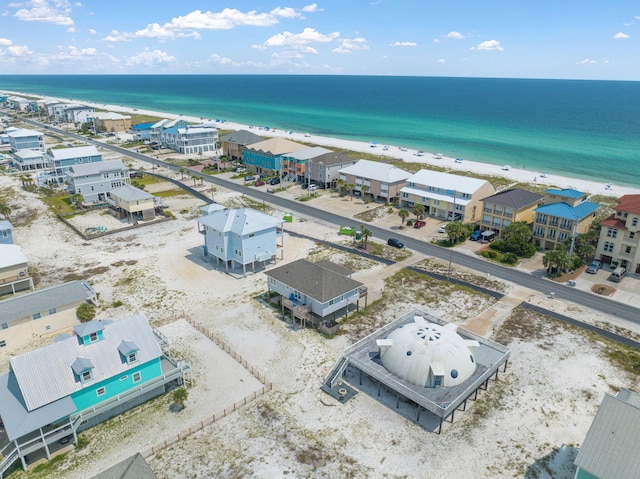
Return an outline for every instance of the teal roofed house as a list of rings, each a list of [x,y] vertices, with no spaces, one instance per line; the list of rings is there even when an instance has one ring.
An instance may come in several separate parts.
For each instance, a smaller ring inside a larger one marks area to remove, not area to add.
[[[185,361],[172,361],[163,354],[163,347],[168,348],[167,338],[150,326],[145,315],[139,314],[118,321],[94,320],[75,326],[73,335],[61,338],[53,344],[10,358],[10,371],[0,377],[0,417],[3,421],[9,444],[0,444],[3,455],[0,465],[0,476],[19,458],[25,470],[30,454],[44,452],[49,460],[60,440],[77,442],[77,433],[123,412],[165,392],[166,386],[172,383],[182,384],[191,366]]]
[[[544,204],[534,209],[533,237],[535,245],[551,251],[559,244],[563,244],[570,238],[587,231],[595,218],[596,211],[601,207],[597,204],[587,201],[588,194],[571,189],[550,189],[545,192]]]
[[[288,154],[308,148],[309,147],[280,137],[275,137],[263,141],[246,146],[243,150],[242,155],[243,161],[245,165],[252,168],[258,173],[270,174],[276,172],[280,172],[282,168],[282,158]]]

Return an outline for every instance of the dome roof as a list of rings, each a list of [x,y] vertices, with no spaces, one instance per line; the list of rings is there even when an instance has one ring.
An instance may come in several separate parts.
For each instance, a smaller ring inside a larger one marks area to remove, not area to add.
[[[455,324],[449,323],[443,326],[438,324],[425,321],[422,317],[416,316],[413,323],[406,324],[394,330],[385,338],[377,341],[383,366],[397,376],[415,385],[425,387],[450,387],[463,383],[474,373],[476,366],[474,355],[475,348],[480,344],[476,341],[466,340],[459,335]]]

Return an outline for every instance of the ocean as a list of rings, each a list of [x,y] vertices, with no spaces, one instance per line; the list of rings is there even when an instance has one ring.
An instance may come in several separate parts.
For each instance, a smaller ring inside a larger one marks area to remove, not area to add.
[[[560,80],[369,76],[218,75],[54,75],[0,76],[0,91],[4,90],[109,104],[258,125],[360,141],[381,143],[434,152],[471,161],[525,168],[535,173],[543,172],[640,188],[640,82]]]

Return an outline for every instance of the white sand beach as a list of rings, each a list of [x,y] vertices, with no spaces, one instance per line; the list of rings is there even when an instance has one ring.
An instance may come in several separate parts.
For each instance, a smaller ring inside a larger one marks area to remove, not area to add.
[[[505,165],[501,166],[473,161],[468,159],[459,159],[443,156],[435,152],[424,152],[418,157],[418,150],[406,149],[399,146],[387,145],[387,150],[383,149],[385,145],[341,139],[281,129],[261,129],[257,127],[225,120],[218,125],[223,130],[248,130],[265,137],[284,137],[294,141],[317,144],[329,148],[345,149],[360,152],[372,153],[409,162],[415,162],[447,168],[451,170],[466,171],[485,175],[502,176],[519,183],[541,184],[559,188],[570,188],[593,194],[618,197],[628,194],[640,194],[640,187],[621,186],[612,184],[605,178],[592,181],[556,175],[550,172],[534,171],[510,166],[505,170]],[[193,123],[203,123],[203,118],[178,114],[133,108],[121,105],[103,104],[44,96],[43,99],[52,100],[68,103],[82,104],[100,109],[126,114],[140,114],[171,119],[180,118]],[[17,92],[9,92],[15,94],[26,94]]]

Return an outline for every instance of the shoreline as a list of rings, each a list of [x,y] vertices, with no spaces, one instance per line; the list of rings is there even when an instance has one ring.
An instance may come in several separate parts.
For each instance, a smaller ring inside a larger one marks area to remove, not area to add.
[[[559,188],[569,188],[592,194],[608,196],[617,198],[624,195],[640,194],[640,188],[613,184],[602,181],[592,181],[519,168],[500,166],[492,164],[443,156],[435,152],[424,152],[422,156],[417,156],[418,150],[391,145],[375,144],[362,141],[348,140],[279,129],[258,130],[257,127],[225,120],[223,124],[231,130],[247,130],[266,137],[280,137],[299,142],[310,143],[330,148],[331,147],[365,153],[373,153],[410,162],[446,168],[451,174],[461,171],[490,176],[500,176],[518,183],[527,183]],[[100,109],[133,115],[140,114],[170,119],[181,119],[194,123],[203,123],[202,117],[198,117],[158,111],[135,108],[119,105],[106,104],[30,94],[29,96],[47,100],[55,100],[64,103],[76,103]],[[7,93],[18,95],[26,95],[26,93],[8,91]]]

